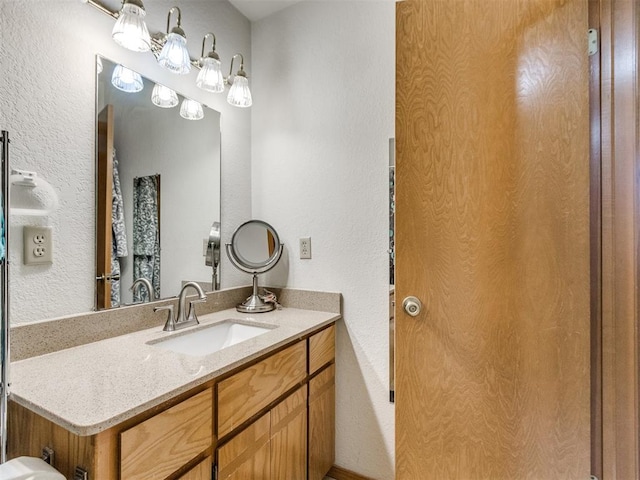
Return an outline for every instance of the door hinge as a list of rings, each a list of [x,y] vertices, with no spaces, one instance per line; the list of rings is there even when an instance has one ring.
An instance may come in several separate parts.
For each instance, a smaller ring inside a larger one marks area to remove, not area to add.
[[[212,476],[213,480],[218,480],[218,469],[216,464],[213,465],[213,469]]]
[[[592,56],[598,53],[598,33],[597,29],[588,29],[588,56]]]

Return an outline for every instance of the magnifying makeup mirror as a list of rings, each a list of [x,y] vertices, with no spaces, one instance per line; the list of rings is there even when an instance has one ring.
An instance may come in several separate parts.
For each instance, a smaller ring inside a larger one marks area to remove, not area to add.
[[[239,312],[246,313],[262,313],[272,311],[276,306],[272,303],[266,303],[258,296],[258,274],[264,273],[272,269],[282,257],[283,246],[275,229],[266,222],[259,220],[251,220],[242,224],[235,230],[230,243],[226,244],[227,255],[236,268],[253,275],[253,291],[251,296],[244,302],[236,307]]]

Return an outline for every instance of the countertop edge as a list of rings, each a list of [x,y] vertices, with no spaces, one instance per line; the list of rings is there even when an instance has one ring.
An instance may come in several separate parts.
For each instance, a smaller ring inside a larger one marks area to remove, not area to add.
[[[93,424],[81,425],[76,424],[51,412],[44,407],[34,403],[16,393],[10,392],[10,400],[65,429],[73,434],[83,437],[95,435],[105,431],[180,395],[198,387],[240,367],[244,364],[265,356],[277,349],[296,342],[306,337],[314,331],[320,330],[329,325],[335,323],[343,317],[340,313],[328,312],[321,312],[327,314],[327,318],[311,326],[245,356],[201,377],[186,382],[180,386],[122,412],[105,420]]]

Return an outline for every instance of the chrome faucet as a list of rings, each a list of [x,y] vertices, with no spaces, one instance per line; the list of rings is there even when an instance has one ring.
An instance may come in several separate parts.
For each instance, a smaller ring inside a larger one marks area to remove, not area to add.
[[[163,329],[165,331],[175,331],[190,326],[199,324],[195,310],[194,304],[201,303],[206,301],[206,297],[201,287],[196,282],[188,282],[183,285],[179,295],[178,304],[178,312],[176,318],[174,318],[173,309],[175,305],[170,305],[162,307],[158,307],[154,308],[154,312],[161,310],[167,310],[169,311],[167,320]],[[184,314],[187,310],[186,303],[186,292],[190,286],[197,291],[199,299],[189,301],[188,314]]]
[[[151,282],[147,278],[141,277],[134,281],[131,287],[130,286],[130,291],[135,292],[136,287],[143,285],[145,286],[148,292],[148,301],[155,300],[154,291]],[[141,296],[143,299],[142,295]]]

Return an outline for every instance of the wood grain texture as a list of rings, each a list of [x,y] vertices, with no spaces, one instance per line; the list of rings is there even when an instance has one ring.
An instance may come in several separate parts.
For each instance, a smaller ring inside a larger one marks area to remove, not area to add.
[[[94,464],[94,437],[80,437],[73,434],[44,418],[13,402],[9,402],[8,419],[8,459],[25,456],[41,457],[43,447],[53,448],[56,454],[53,466],[68,478],[73,478],[74,470],[77,465],[81,466],[93,474],[96,470]],[[97,480],[102,480],[108,478],[101,475],[96,475],[91,477]]]
[[[193,469],[189,470],[185,475],[180,476],[178,480],[212,480],[212,461],[211,457],[207,457],[206,459],[196,465]]]
[[[333,465],[335,460],[335,364],[331,364],[309,382],[309,431],[308,435],[309,441],[308,480],[322,480]]]
[[[270,442],[271,454],[271,476],[272,480],[281,479],[305,479],[307,468],[307,390],[306,386],[300,388],[271,410],[271,438]]]
[[[212,445],[213,441],[212,429],[213,401],[213,389],[208,389],[120,434],[121,456],[121,478],[132,479],[144,479],[165,478]]]
[[[585,43],[587,27],[587,0],[456,0],[407,0],[397,4],[397,106],[396,111],[397,185],[397,301],[411,294],[420,297],[426,307],[415,320],[400,312],[396,324],[396,479],[435,478],[458,479],[589,478],[590,465],[590,350],[589,133],[588,62]]]
[[[640,119],[638,104],[639,4],[634,0],[601,0],[602,150],[602,301],[603,351],[602,355],[603,421],[603,479],[640,479],[640,422],[638,409],[639,389],[639,355],[638,336],[639,328],[638,293],[639,287],[638,244],[640,223],[638,204],[640,193],[639,137]]]
[[[334,465],[329,471],[327,475],[329,477],[336,480],[374,480],[369,477],[366,477],[346,469],[342,468],[338,466]]]
[[[330,327],[314,335],[309,338],[309,374],[313,374],[325,365],[335,360],[335,326],[331,325]]]
[[[231,479],[236,480],[269,480],[271,475],[270,464],[270,415],[268,412],[217,450],[218,466],[218,476],[219,480]]]
[[[306,376],[306,342],[301,341],[241,371],[217,384],[218,402],[218,438],[222,438],[287,392],[297,385],[302,383]]]

